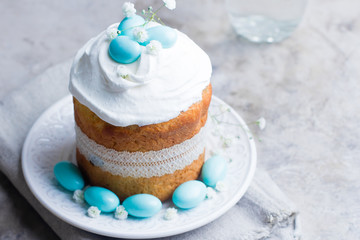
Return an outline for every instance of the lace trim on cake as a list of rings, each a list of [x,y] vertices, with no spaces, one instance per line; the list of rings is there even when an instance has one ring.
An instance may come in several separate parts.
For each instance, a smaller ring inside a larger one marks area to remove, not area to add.
[[[109,172],[114,175],[119,175],[123,177],[132,177],[136,178],[143,177],[148,178],[156,176],[162,176],[166,174],[171,174],[177,170],[183,169],[189,165],[203,153],[205,146],[204,136],[206,131],[206,127],[203,127],[198,134],[187,140],[179,144],[158,151],[138,152],[117,151],[113,149],[107,148],[102,145],[98,144],[93,140],[87,137],[78,126],[75,126],[76,134],[76,142],[79,152],[89,161],[94,165],[99,167],[103,170]]]

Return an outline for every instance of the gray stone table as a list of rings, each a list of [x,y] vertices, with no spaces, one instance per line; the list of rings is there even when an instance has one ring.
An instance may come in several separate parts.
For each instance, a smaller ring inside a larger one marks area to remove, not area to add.
[[[295,33],[288,39],[278,44],[253,44],[235,36],[229,24],[222,0],[179,0],[176,11],[163,11],[161,15],[169,25],[179,28],[197,42],[209,55],[213,64],[213,82],[214,93],[234,107],[247,122],[251,123],[261,116],[267,119],[267,127],[262,131],[251,125],[252,130],[262,141],[257,143],[259,167],[266,169],[277,184],[298,207],[301,218],[303,239],[359,239],[360,233],[360,105],[360,2],[356,0],[314,0],[310,1],[303,21]],[[5,98],[8,93],[29,81],[49,67],[72,57],[85,42],[112,23],[120,20],[122,1],[83,0],[65,1],[30,0],[24,1],[0,0],[0,100]],[[0,239],[57,239],[53,232],[10,183],[4,175],[0,174]],[[137,1],[137,7],[145,3]]]

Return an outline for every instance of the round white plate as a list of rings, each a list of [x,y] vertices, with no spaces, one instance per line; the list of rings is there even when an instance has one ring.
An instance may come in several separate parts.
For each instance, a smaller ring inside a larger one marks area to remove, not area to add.
[[[202,226],[214,220],[223,214],[238,202],[249,186],[255,171],[256,163],[256,153],[254,141],[246,124],[236,112],[225,103],[216,97],[213,97],[210,107],[208,120],[209,128],[207,139],[207,157],[216,153],[221,154],[228,159],[228,171],[224,183],[227,188],[226,191],[217,192],[214,198],[204,200],[198,207],[188,210],[178,210],[178,216],[171,220],[165,220],[164,215],[167,207],[175,207],[170,200],[164,202],[161,211],[153,217],[145,219],[138,219],[130,217],[125,220],[116,220],[112,214],[102,214],[97,218],[89,218],[86,214],[88,205],[75,203],[72,199],[72,193],[62,188],[57,182],[53,173],[53,167],[57,162],[67,160],[74,162],[75,133],[72,97],[67,96],[45,111],[35,123],[29,132],[23,147],[22,156],[22,167],[25,179],[35,197],[52,213],[67,223],[87,231],[107,236],[123,238],[150,238],[170,236],[186,232]]]

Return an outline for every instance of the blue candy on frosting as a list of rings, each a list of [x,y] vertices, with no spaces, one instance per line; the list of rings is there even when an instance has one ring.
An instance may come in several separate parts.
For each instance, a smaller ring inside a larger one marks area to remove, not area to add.
[[[117,29],[121,31],[120,35],[124,35],[130,37],[132,40],[133,38],[133,30],[137,27],[138,27],[142,26],[145,22],[144,18],[138,15],[132,15],[134,16],[124,18],[119,25]]]
[[[139,44],[135,41],[131,40],[128,36],[121,36],[121,35],[116,37],[116,38],[112,40],[109,46],[109,54],[111,58],[115,61],[119,63],[126,64],[131,63],[135,61],[140,57],[141,53],[141,48]]]
[[[177,32],[175,29],[165,26],[161,25],[150,27],[146,29],[148,35],[148,39],[145,42],[139,43],[135,40],[134,34],[133,32],[135,28],[140,27],[147,27],[144,18],[138,15],[133,15],[133,16],[124,18],[119,25],[118,28],[121,32],[116,38],[112,40],[109,46],[109,54],[112,59],[118,63],[127,64],[131,63],[137,60],[141,54],[141,49],[139,44],[145,46],[151,42],[149,41],[155,40],[159,41],[163,48],[170,48],[176,43],[177,37]]]
[[[148,40],[143,43],[140,44],[146,46],[151,40],[155,40],[159,41],[162,45],[163,48],[170,48],[176,43],[177,37],[177,33],[175,29],[166,26],[161,25],[153,27],[147,29],[148,35],[149,36]]]

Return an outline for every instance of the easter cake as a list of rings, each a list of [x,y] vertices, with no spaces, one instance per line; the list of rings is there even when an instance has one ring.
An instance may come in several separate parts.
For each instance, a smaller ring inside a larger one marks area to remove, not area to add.
[[[76,137],[76,155],[77,163],[82,173],[91,185],[104,187],[114,192],[122,200],[137,193],[146,193],[156,196],[162,201],[168,199],[179,185],[187,181],[197,179],[204,161],[205,147],[204,138],[209,105],[212,93],[210,81],[212,67],[208,55],[183,33],[155,21],[155,12],[150,9],[141,16],[136,14],[132,4],[126,3],[123,8],[125,16],[121,23],[114,24],[94,38],[90,39],[76,54],[71,71],[69,89],[73,96]]]

